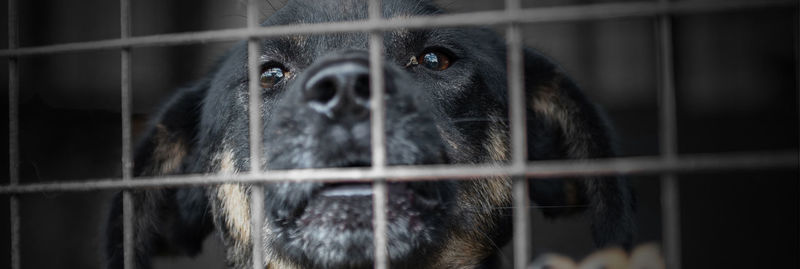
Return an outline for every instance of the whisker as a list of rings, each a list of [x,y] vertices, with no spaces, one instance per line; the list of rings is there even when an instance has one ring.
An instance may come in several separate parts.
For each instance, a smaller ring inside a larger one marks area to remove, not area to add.
[[[503,122],[508,123],[510,119],[504,118],[480,118],[474,117],[476,118],[464,118],[452,119],[448,121],[451,123],[474,122]],[[526,119],[526,121],[534,121],[534,119]]]
[[[594,206],[587,204],[583,205],[557,205],[541,206],[537,205],[533,206],[528,206],[528,208],[545,208],[543,209],[552,208],[589,208]],[[517,208],[512,206],[513,207],[494,207],[492,208],[499,209],[508,209]]]
[[[508,122],[508,119],[492,118],[459,118],[457,119],[453,119],[449,121],[452,123],[472,122],[490,121],[488,122]]]

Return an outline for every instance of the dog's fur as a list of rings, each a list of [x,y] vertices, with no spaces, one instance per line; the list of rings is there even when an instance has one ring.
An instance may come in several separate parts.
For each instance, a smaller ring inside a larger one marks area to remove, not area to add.
[[[505,42],[493,32],[483,28],[444,28],[440,29],[390,31],[385,34],[386,118],[387,160],[390,165],[445,164],[470,164],[504,162],[510,158]],[[370,147],[367,60],[368,35],[362,32],[313,35],[296,35],[264,39],[261,43],[263,68],[283,67],[285,78],[262,91],[263,170],[363,166],[370,165]],[[511,184],[509,178],[486,178],[473,180],[399,183],[389,184],[388,250],[392,267],[449,268],[492,267],[497,249],[510,239]],[[155,176],[192,173],[232,174],[249,171],[247,44],[241,43],[234,47],[209,75],[188,88],[179,90],[155,116],[138,146],[135,159],[136,176]],[[370,268],[373,259],[371,197],[328,197],[322,194],[327,190],[358,185],[310,183],[277,183],[264,185],[265,207],[263,225],[264,264],[271,268]],[[227,262],[230,268],[250,267],[252,240],[249,202],[251,188],[240,184],[224,184],[216,186],[133,191],[135,220],[134,224],[136,261],[139,268],[148,268],[151,255],[164,254],[193,255],[199,252],[204,238],[216,229],[227,249]],[[614,155],[607,122],[564,73],[547,58],[532,50],[525,50],[524,59],[529,160],[602,158]],[[542,206],[587,205],[597,246],[631,244],[633,230],[631,193],[624,178],[613,177],[531,180],[530,199]],[[293,0],[267,20],[263,25],[280,25],[365,19],[367,10],[365,0]],[[441,10],[424,0],[383,0],[384,17],[438,15]],[[108,232],[108,257],[110,268],[122,267],[121,204],[119,196],[114,201]],[[433,70],[420,63],[422,55],[431,52],[450,59],[451,65],[445,70]],[[543,212],[550,218],[570,214],[573,207],[554,207]],[[330,83],[319,87],[320,80]]]

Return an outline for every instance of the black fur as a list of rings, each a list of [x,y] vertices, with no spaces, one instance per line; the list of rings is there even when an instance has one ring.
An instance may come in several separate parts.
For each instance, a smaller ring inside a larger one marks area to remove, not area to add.
[[[389,165],[444,164],[469,164],[506,161],[508,150],[506,59],[504,41],[490,30],[479,28],[446,28],[385,33],[386,118],[387,158]],[[288,71],[282,81],[262,91],[264,169],[284,169],[367,166],[371,163],[369,124],[367,58],[368,37],[363,33],[343,33],[263,39],[262,68],[280,67]],[[492,246],[505,244],[509,239],[510,188],[506,178],[471,181],[447,181],[389,184],[389,253],[393,267],[446,267],[487,265],[495,254]],[[190,88],[179,90],[155,117],[136,150],[135,169],[137,176],[193,173],[238,172],[249,171],[247,63],[246,43],[237,44],[208,76]],[[307,268],[370,268],[373,255],[370,196],[344,197],[322,195],[336,188],[358,188],[354,185],[311,183],[278,183],[265,185],[266,263]],[[206,187],[134,191],[137,264],[141,268],[149,267],[149,256],[164,253],[191,255],[198,253],[203,239],[216,228],[228,249],[228,264],[235,269],[249,266],[251,242],[235,235],[236,226],[229,198],[239,190],[247,194],[248,188]],[[533,160],[572,158],[598,158],[614,156],[607,122],[578,89],[550,60],[531,50],[525,50],[525,84],[527,89],[529,158]],[[633,200],[624,178],[576,178],[531,181],[531,199],[539,205],[589,204],[594,237],[598,246],[617,244],[629,246],[635,228],[632,220]],[[366,19],[366,1],[360,0],[291,1],[266,21],[265,26]],[[440,14],[440,10],[426,1],[408,0],[383,0],[384,17]],[[120,199],[116,198],[112,210],[108,236],[109,268],[122,267]],[[430,51],[451,59],[450,67],[439,71],[412,62]],[[553,209],[543,212],[554,218],[573,213],[569,210]]]

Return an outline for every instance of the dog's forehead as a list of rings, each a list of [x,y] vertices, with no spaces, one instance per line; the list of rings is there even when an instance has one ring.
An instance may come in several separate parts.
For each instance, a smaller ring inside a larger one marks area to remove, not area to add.
[[[362,50],[368,48],[368,34],[359,32],[352,33],[317,34],[307,35],[295,35],[273,38],[264,42],[264,51],[281,61],[296,63],[295,67],[305,66],[333,51],[349,49],[357,49]],[[292,0],[265,21],[264,25],[315,24],[319,23],[364,20],[368,18],[368,0]],[[420,16],[441,13],[440,9],[427,0],[382,0],[383,16],[387,18],[410,16]],[[408,48],[404,45],[414,40],[418,40],[419,34],[425,31],[419,31],[414,36],[409,30],[402,30],[388,31],[385,36],[387,57],[405,57],[405,52]]]
[[[267,25],[278,25],[304,23],[316,23],[359,20],[367,19],[368,15],[368,0],[291,0],[283,8],[279,10],[264,23]],[[439,13],[441,11],[429,1],[425,0],[382,0],[383,16],[388,18],[402,16],[427,15]]]

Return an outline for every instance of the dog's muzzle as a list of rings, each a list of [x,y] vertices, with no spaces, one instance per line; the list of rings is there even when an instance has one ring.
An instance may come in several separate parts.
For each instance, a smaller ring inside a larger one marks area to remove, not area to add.
[[[282,96],[278,97],[275,109],[265,125],[264,146],[268,169],[326,168],[337,167],[365,167],[371,165],[370,112],[370,71],[367,51],[343,51],[320,59],[303,71]],[[372,189],[368,183],[277,183],[265,186],[266,228],[275,236],[271,239],[275,249],[287,250],[286,255],[313,264],[337,264],[347,267],[371,264],[373,252],[372,235]],[[420,87],[416,87],[406,70],[389,63],[384,67],[386,114],[386,140],[387,164],[394,165],[436,164],[447,162],[446,146],[438,130],[433,111]],[[448,182],[389,183],[387,212],[388,220],[389,254],[398,260],[432,251],[444,235],[441,229],[449,205],[454,196],[454,183]]]

